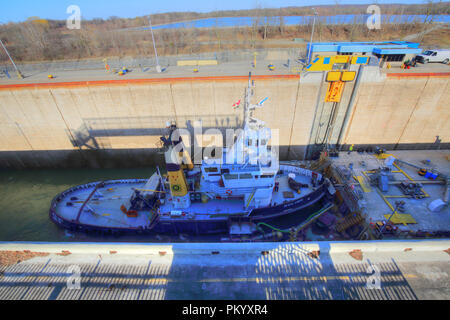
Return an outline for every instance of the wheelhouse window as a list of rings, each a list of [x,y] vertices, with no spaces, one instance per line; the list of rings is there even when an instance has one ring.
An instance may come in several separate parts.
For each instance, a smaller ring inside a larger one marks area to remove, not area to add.
[[[386,56],[386,61],[391,61],[395,62],[396,60],[396,62],[403,61],[405,55],[403,54],[394,54],[390,55],[386,55],[385,58]]]
[[[231,180],[240,178],[238,176],[238,174],[224,174],[224,178],[227,180]]]
[[[381,59],[382,57],[387,62],[399,62],[403,61],[403,60],[405,56],[404,54],[392,54],[384,55],[376,54],[377,57]]]
[[[239,177],[241,179],[251,179],[253,178],[252,174],[248,173],[243,173],[245,174],[240,174]]]
[[[205,169],[205,172],[211,173],[209,172],[214,173],[218,172],[218,168],[216,167],[205,167],[204,171]]]

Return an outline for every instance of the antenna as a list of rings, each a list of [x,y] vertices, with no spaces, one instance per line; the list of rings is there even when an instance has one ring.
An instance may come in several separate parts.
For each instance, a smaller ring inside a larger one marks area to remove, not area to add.
[[[252,95],[251,82],[251,72],[249,72],[248,82],[248,86],[246,90],[245,96],[244,111],[244,123],[246,123],[248,122],[250,117],[251,117],[250,110],[250,100]]]
[[[251,97],[252,99],[254,93],[253,90],[254,85],[254,81],[251,80],[251,72],[249,72],[248,87],[246,90],[245,96],[244,113],[244,128],[248,127],[249,128],[261,127],[264,126],[264,122],[260,120],[253,117],[253,111],[257,108],[262,108],[262,104],[258,104],[258,105],[251,104]],[[262,101],[263,102],[268,99],[267,98]]]
[[[313,20],[313,24],[312,28],[311,39],[309,45],[309,49],[307,55],[307,57],[306,61],[308,65],[309,64],[311,59],[312,49],[312,44],[314,32],[314,28],[316,19],[316,17],[318,14],[315,8],[314,7],[310,9],[312,9],[314,13]]]

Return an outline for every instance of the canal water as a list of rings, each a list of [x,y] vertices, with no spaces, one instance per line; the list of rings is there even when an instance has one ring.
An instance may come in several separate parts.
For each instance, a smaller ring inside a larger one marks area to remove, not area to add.
[[[82,234],[72,234],[56,226],[48,217],[48,211],[53,197],[62,191],[76,185],[103,180],[129,178],[148,178],[154,173],[154,168],[136,168],[132,169],[61,169],[39,170],[0,170],[0,241],[119,241],[148,241],[148,238],[127,237],[113,238],[108,238]]]
[[[208,18],[194,20],[182,22],[163,24],[157,26],[153,26],[153,29],[167,29],[190,28],[235,27],[248,27],[257,23],[260,25],[279,25],[281,20],[279,16],[271,17],[230,17]],[[356,15],[352,14],[346,15],[322,16],[316,17],[321,24],[333,25],[342,24],[365,24],[370,15],[366,14]],[[420,23],[430,21],[431,16],[421,15],[380,15],[380,23],[398,24],[401,23]],[[312,22],[314,16],[284,16],[283,21],[284,25],[306,25]],[[450,20],[450,15],[433,15],[432,18],[434,22],[448,23]],[[142,27],[139,29],[147,29],[147,27]]]
[[[86,242],[90,241],[97,242],[216,242],[229,235],[225,234],[199,236],[183,235],[138,235],[102,236],[95,234],[87,234],[80,232],[70,232],[57,226],[49,219],[48,212],[52,199],[59,193],[73,186],[97,181],[119,179],[148,178],[154,173],[155,169],[149,168],[105,169],[58,169],[36,170],[0,170],[0,241],[33,241],[56,242]],[[293,214],[280,220],[276,226],[283,229],[300,224],[304,218],[298,219],[304,215],[297,216]],[[317,203],[312,210],[320,210],[321,205]],[[316,236],[309,234],[307,239],[314,240]]]

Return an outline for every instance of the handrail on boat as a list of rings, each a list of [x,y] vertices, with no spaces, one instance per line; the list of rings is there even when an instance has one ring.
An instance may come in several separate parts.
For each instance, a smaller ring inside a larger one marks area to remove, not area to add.
[[[255,194],[257,189],[255,188],[251,196],[247,202],[246,207],[247,208],[248,208]]]
[[[264,233],[264,230],[260,228],[260,224],[261,225],[265,226],[273,230],[278,231],[284,233],[290,233],[292,229],[296,232],[297,232],[303,229],[307,226],[312,222],[319,218],[319,217],[333,207],[334,207],[334,203],[329,203],[328,205],[310,215],[307,219],[297,226],[292,228],[293,227],[286,229],[279,229],[268,224],[264,222],[260,222],[256,225],[257,229],[263,233]]]
[[[85,201],[82,205],[79,210],[75,221],[78,223],[79,221],[79,219],[84,208],[95,193],[98,189],[99,188],[103,185],[104,185],[104,181],[102,181],[98,183]]]
[[[131,188],[134,190],[146,192],[153,192],[162,193],[166,193],[165,191],[161,191],[157,190],[149,189],[135,188]]]

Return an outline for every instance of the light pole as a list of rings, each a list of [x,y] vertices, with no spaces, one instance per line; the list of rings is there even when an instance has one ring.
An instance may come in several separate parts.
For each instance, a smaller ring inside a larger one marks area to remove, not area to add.
[[[150,29],[152,37],[153,44],[155,53],[156,63],[156,71],[159,73],[161,73],[161,66],[160,68],[157,52],[155,42],[154,36],[152,28],[151,20],[149,14],[149,21]]]
[[[310,62],[312,50],[312,44],[314,31],[315,23],[316,16],[318,15],[317,10],[316,12],[315,8],[312,8],[313,12],[314,10],[313,23],[311,37],[309,47],[307,59],[307,64],[311,63]]]
[[[0,38],[0,43],[6,53],[13,65],[16,71],[18,77],[22,79],[24,78],[23,76],[17,67],[9,53],[6,48],[1,39]]]

